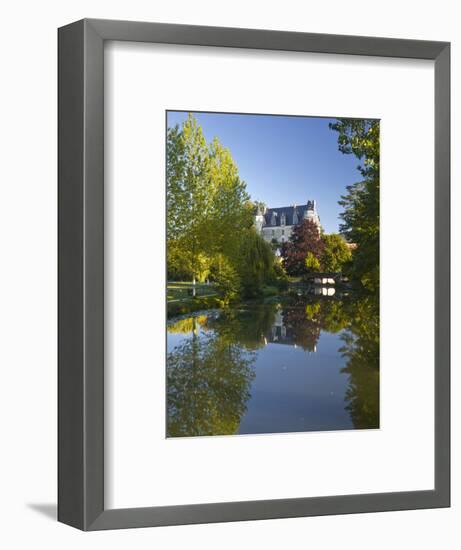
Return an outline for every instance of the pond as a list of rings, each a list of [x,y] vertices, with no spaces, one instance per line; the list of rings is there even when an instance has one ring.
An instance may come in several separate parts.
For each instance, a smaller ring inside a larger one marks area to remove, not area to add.
[[[292,298],[288,301],[260,304],[247,304],[231,309],[208,311],[169,321],[167,339],[167,437],[174,437],[367,429],[379,428],[379,320],[377,300],[373,297],[331,297],[328,292],[317,296]]]

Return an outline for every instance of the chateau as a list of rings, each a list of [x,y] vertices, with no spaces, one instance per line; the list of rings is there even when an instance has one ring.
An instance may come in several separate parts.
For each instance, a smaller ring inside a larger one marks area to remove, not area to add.
[[[317,212],[315,200],[308,200],[305,205],[294,205],[289,207],[271,208],[265,208],[263,212],[259,207],[255,217],[255,226],[257,230],[267,242],[272,242],[276,241],[280,244],[288,240],[294,228],[308,218],[315,223],[320,231],[320,219]]]

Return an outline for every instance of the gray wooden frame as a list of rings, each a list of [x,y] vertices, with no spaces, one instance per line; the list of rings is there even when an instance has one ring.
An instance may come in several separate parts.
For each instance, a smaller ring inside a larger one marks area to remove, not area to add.
[[[59,362],[58,379],[59,393],[58,520],[83,530],[92,530],[307,516],[442,507],[450,506],[450,494],[450,208],[450,43],[441,42],[209,27],[88,19],[59,28],[59,125],[59,220]],[[105,510],[104,505],[104,113],[104,44],[108,40],[211,46],[435,60],[435,465],[435,490],[203,504]]]

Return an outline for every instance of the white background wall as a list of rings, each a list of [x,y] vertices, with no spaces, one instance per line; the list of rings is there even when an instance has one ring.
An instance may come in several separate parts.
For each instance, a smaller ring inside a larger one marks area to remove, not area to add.
[[[461,76],[458,2],[443,0],[437,2],[389,0],[375,3],[365,0],[312,2],[235,0],[231,2],[174,0],[156,2],[145,0],[86,0],[26,2],[18,0],[2,6],[0,110],[0,190],[0,239],[1,244],[0,285],[0,327],[2,382],[0,386],[1,439],[0,448],[0,542],[4,548],[34,547],[63,548],[163,548],[292,548],[301,547],[342,549],[435,548],[459,548],[461,511],[460,436],[461,405],[457,397],[461,389],[461,377],[457,368],[460,362],[459,332],[461,328],[459,306],[453,316],[453,505],[451,509],[252,522],[83,534],[53,520],[56,500],[56,134],[56,27],[84,17],[93,17],[365,35],[452,41],[453,152],[452,173],[454,206],[461,202],[461,193],[457,184],[461,174],[459,129],[461,124],[459,102]],[[453,224],[453,290],[454,308],[460,305],[460,293],[456,283],[460,275],[461,260],[458,243],[461,221],[454,209]]]

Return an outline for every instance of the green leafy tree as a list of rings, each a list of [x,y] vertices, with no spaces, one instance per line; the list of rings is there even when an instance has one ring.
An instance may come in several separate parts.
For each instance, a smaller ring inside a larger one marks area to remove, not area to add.
[[[323,270],[327,272],[340,272],[343,268],[351,259],[351,252],[344,239],[341,235],[335,234],[323,234],[322,239],[325,245],[321,260]]]
[[[211,272],[216,288],[226,304],[233,300],[239,295],[241,288],[241,282],[239,273],[226,256],[218,254],[215,259]]]
[[[210,205],[209,219],[207,220],[208,236],[208,252],[224,254],[235,264],[238,259],[242,232],[251,227],[253,223],[252,207],[249,196],[246,190],[246,184],[239,178],[237,166],[233,159],[229,150],[221,145],[216,137],[209,146],[207,174],[209,181]]]
[[[175,259],[176,264],[182,264],[183,268],[192,274],[195,296],[195,281],[203,267],[199,259],[208,248],[209,233],[207,223],[211,207],[210,182],[208,175],[209,164],[207,144],[201,128],[197,123],[196,119],[190,115],[180,130],[177,126],[167,131],[167,246],[171,249],[169,257]]]
[[[192,278],[194,297],[196,280],[203,280],[213,270],[221,282],[221,290],[227,297],[236,295],[238,285],[238,273],[242,236],[252,225],[253,219],[252,208],[245,184],[239,177],[237,167],[228,149],[224,148],[216,137],[211,144],[207,144],[200,126],[190,113],[183,125],[169,128],[167,134],[167,257],[168,273],[173,276],[187,274]]]
[[[321,271],[320,270],[320,261],[314,256],[312,252],[308,251],[305,260],[305,266],[308,273],[317,272]]]
[[[241,245],[239,255],[239,271],[241,275],[242,288],[245,297],[254,297],[258,295],[263,285],[268,282],[273,275],[273,267],[275,259],[271,246],[251,227],[242,233]]]
[[[341,197],[339,204],[344,208],[341,217],[343,221],[340,230],[348,242],[355,243],[358,247],[353,251],[350,274],[352,278],[360,281],[364,287],[373,290],[378,289],[379,285],[379,169],[380,162],[379,143],[379,120],[351,119],[340,119],[329,127],[338,132],[338,143],[339,149],[342,153],[355,155],[361,162],[358,167],[362,180],[347,187],[347,194]]]
[[[289,286],[289,279],[285,269],[280,259],[275,257],[272,269],[272,274],[269,280],[269,284],[275,285],[280,291],[286,291]]]

